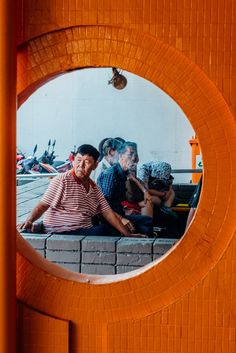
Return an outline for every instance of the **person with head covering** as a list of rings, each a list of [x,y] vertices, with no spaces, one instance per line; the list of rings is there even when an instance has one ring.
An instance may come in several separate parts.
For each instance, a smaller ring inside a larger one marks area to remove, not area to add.
[[[156,205],[160,206],[160,210],[164,213],[176,217],[176,214],[171,209],[175,196],[175,193],[172,187],[173,179],[174,179],[171,173],[171,166],[169,163],[160,161],[156,162],[152,161],[147,163],[142,164],[138,169],[137,173],[137,177],[142,181],[144,185],[148,190],[152,198],[152,202]]]

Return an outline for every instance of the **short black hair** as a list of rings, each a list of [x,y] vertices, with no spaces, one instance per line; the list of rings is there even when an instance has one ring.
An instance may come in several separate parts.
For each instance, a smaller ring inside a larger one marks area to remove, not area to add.
[[[118,150],[119,155],[120,154],[124,154],[126,151],[128,147],[133,148],[137,150],[137,144],[134,142],[127,141],[121,145]]]
[[[98,159],[100,155],[99,151],[96,148],[89,144],[84,144],[80,146],[79,146],[76,152],[76,156],[78,153],[82,155],[82,156],[84,155],[88,155],[92,157],[95,161],[95,163]]]
[[[103,145],[103,149],[102,151],[104,156],[107,156],[110,149],[114,150],[115,151],[119,149],[121,147],[122,143],[116,139],[110,138],[106,140]]]

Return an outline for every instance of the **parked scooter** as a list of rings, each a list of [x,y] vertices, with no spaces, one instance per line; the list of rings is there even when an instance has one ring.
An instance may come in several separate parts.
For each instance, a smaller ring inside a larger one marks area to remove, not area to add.
[[[20,149],[17,148],[16,155],[16,163],[17,163],[21,160],[27,158],[25,156]]]
[[[55,158],[56,158],[54,154],[54,149],[56,142],[56,140],[54,140],[53,144],[52,142],[52,147],[50,152],[51,143],[51,139],[49,139],[48,144],[48,148],[44,152],[38,159],[39,162],[46,163],[52,165]]]
[[[37,144],[34,148],[33,155],[26,158],[21,159],[17,164],[17,174],[23,174],[46,173],[61,173],[71,169],[72,167],[72,162],[74,158],[76,145],[74,147],[74,151],[70,151],[69,160],[65,161],[55,161],[56,156],[55,155],[55,149],[56,139],[51,144],[51,138],[48,142],[48,147],[41,156],[37,159],[35,155],[37,148]]]
[[[73,149],[70,153],[69,156],[69,160],[71,163],[72,164],[74,160],[77,148],[76,149],[76,145],[74,145]]]
[[[56,140],[52,143],[52,148],[51,146],[51,141],[50,139],[48,143],[48,148],[44,153],[38,160],[39,160],[39,172],[42,173],[60,173],[65,172],[70,169],[71,169],[72,166],[70,161],[69,160],[65,162],[63,161],[53,161],[56,157],[54,153],[55,145],[56,144]],[[51,147],[51,151],[50,152],[50,147]]]
[[[17,174],[30,174],[34,173],[33,168],[37,167],[39,163],[35,155],[35,154],[37,150],[37,144],[36,144],[33,151],[33,155],[26,158],[20,159],[16,166],[16,170]]]

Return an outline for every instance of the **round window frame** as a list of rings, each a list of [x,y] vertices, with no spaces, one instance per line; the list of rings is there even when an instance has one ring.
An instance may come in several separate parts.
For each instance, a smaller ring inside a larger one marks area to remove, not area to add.
[[[75,69],[90,67],[117,67],[143,77],[158,86],[176,101],[189,119],[200,141],[204,165],[204,179],[201,198],[195,218],[183,238],[163,257],[138,270],[124,274],[108,276],[99,276],[76,274],[58,267],[41,258],[18,235],[17,240],[18,261],[17,272],[17,297],[29,305],[58,317],[71,318],[79,312],[89,321],[95,316],[94,310],[89,309],[96,307],[97,319],[110,322],[130,318],[134,319],[155,312],[172,303],[198,283],[214,267],[226,250],[235,232],[234,216],[236,209],[234,202],[236,191],[235,169],[236,161],[236,131],[235,122],[227,104],[215,86],[199,67],[177,50],[151,36],[128,29],[105,26],[87,26],[65,29],[38,37],[21,46],[18,52],[18,93],[19,105],[40,86],[60,74]],[[60,301],[62,292],[66,299],[66,305],[62,306]],[[36,295],[36,290],[41,287],[41,296]],[[53,303],[43,298],[53,298]]]

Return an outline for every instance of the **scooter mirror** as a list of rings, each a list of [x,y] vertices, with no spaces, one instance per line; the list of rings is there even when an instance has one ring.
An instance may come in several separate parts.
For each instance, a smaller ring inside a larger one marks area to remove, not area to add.
[[[56,143],[56,139],[54,139],[54,141],[52,145],[54,149]]]
[[[49,151],[51,144],[51,139],[49,139],[48,143],[48,147],[47,151],[49,152]]]
[[[33,151],[33,157],[36,152],[37,150],[37,144],[36,144]]]

